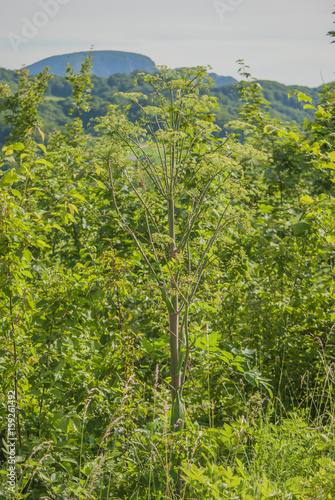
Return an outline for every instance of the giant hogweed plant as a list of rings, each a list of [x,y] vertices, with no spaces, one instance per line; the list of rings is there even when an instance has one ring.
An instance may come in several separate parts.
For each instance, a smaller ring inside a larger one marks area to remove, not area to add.
[[[101,150],[101,161],[96,165],[99,182],[112,192],[113,204],[121,226],[128,231],[137,247],[137,252],[149,271],[149,278],[159,290],[162,302],[166,307],[169,319],[168,325],[171,362],[171,429],[177,431],[184,427],[185,413],[183,393],[191,347],[189,330],[192,317],[192,306],[208,269],[216,264],[218,246],[222,246],[231,233],[232,228],[242,224],[241,220],[246,214],[247,193],[244,185],[243,172],[234,149],[234,142],[230,138],[218,139],[214,136],[218,130],[213,114],[217,107],[215,99],[201,92],[212,84],[204,68],[173,70],[161,67],[155,75],[139,75],[153,89],[149,97],[139,93],[120,94],[129,102],[122,111],[113,106],[97,126],[102,144]],[[138,106],[142,118],[135,124],[130,123],[126,113],[133,106]],[[121,203],[125,192],[131,192],[134,203],[131,214],[129,208]]]

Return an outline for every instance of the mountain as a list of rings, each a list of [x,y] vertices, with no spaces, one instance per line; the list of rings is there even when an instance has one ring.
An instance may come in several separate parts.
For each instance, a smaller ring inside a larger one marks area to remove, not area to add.
[[[108,50],[101,51],[92,51],[92,63],[93,61],[92,73],[99,77],[107,77],[113,74],[118,73],[129,74],[136,70],[148,72],[153,72],[155,64],[149,57],[134,53]],[[79,72],[83,61],[87,58],[89,51],[53,56],[42,60],[25,67],[33,74],[37,74],[42,71],[45,66],[50,67],[50,72],[58,76],[65,76],[68,62],[73,69],[75,73]]]
[[[215,85],[216,87],[220,87],[223,86],[237,83],[237,80],[234,78],[230,76],[222,76],[218,75],[215,73],[209,73],[209,76],[214,79]]]
[[[105,51],[92,51],[92,57],[93,67],[91,73],[99,77],[109,77],[110,75],[119,73],[128,75],[137,70],[147,72],[154,72],[155,63],[149,57],[134,53],[128,52],[104,50]],[[52,56],[25,67],[33,74],[37,74],[42,71],[45,66],[50,67],[50,72],[58,76],[65,76],[68,62],[73,69],[75,73],[79,72],[82,63],[87,57],[90,52],[78,52],[68,54]],[[237,80],[230,76],[222,76],[210,72],[209,76],[213,78],[217,87],[237,83]]]

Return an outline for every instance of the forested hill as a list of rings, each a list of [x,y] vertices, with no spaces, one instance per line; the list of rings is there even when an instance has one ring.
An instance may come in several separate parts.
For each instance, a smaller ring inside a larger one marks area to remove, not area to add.
[[[314,104],[318,102],[318,93],[321,88],[314,88],[294,86],[289,86],[273,81],[259,81],[263,89],[265,98],[269,101],[271,108],[270,113],[272,117],[285,121],[295,121],[302,124],[304,118],[312,119],[313,111],[303,109],[303,104],[292,98],[288,98],[288,92],[297,89],[312,97]],[[93,86],[92,91],[92,98],[90,102],[90,111],[82,116],[86,128],[91,119],[105,114],[109,105],[118,103],[120,99],[114,95],[118,92],[138,91],[147,92],[146,86],[134,86],[135,71],[130,74],[113,74],[108,77],[99,77],[93,74],[92,79]],[[63,127],[69,120],[68,111],[71,106],[71,85],[63,76],[56,76],[49,82],[46,99],[39,109],[40,115],[43,121],[43,130],[47,133]],[[216,85],[210,93],[218,98],[220,108],[215,117],[220,128],[227,122],[238,118],[238,92],[234,89],[232,77],[221,77],[211,73]],[[0,69],[0,84],[7,84],[14,92],[18,87],[19,76],[15,71]],[[4,117],[0,115],[0,143],[2,143],[9,132],[9,128],[4,122]]]
[[[119,73],[129,74],[134,71],[139,70],[147,72],[152,72],[154,68],[155,64],[149,57],[139,54],[128,52],[106,50],[101,51],[93,51],[91,54],[93,66],[92,73],[99,77],[107,77],[112,74]],[[68,62],[75,72],[79,72],[82,64],[88,56],[89,52],[86,51],[54,56],[46,58],[31,65],[27,66],[31,74],[37,74],[42,71],[45,66],[49,67],[51,72],[58,76],[65,76]]]
[[[237,80],[234,78],[230,76],[222,76],[218,75],[215,73],[209,73],[209,76],[214,80],[216,88],[217,87],[224,86],[226,85],[233,84],[237,83]]]

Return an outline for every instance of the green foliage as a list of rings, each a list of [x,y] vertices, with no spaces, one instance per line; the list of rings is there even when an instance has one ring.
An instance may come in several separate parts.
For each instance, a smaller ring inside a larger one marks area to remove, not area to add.
[[[104,93],[119,91],[107,113],[93,88],[90,104],[100,108],[102,116],[91,135],[86,130],[91,85],[88,59],[77,76],[69,68],[68,81],[51,80],[46,70],[32,80],[25,71],[1,88],[3,114],[11,132],[1,156],[0,203],[0,319],[1,325],[0,374],[2,391],[0,432],[2,437],[0,496],[8,498],[7,463],[9,452],[6,394],[14,390],[16,402],[16,491],[12,498],[23,499],[235,499],[256,500],[270,498],[298,500],[331,499],[334,495],[334,253],[334,85],[324,85],[319,106],[300,88],[286,99],[314,115],[302,126],[280,122],[268,107],[266,90],[243,69],[244,78],[233,95],[242,97],[240,113],[221,132],[215,119],[222,111],[208,88],[205,68],[174,70],[163,68],[154,75],[140,75],[134,84],[132,76],[114,75],[105,81],[92,78]],[[38,112],[62,107],[74,109],[65,128],[49,133],[45,141]],[[55,101],[45,92],[56,81],[60,100]]]
[[[115,93],[120,92],[140,91],[146,93],[150,90],[147,85],[142,86],[141,81],[134,85],[134,78],[138,72],[134,71],[130,74],[114,74],[108,77],[98,77],[92,74],[91,78],[93,85],[91,89],[90,110],[85,111],[81,110],[85,129],[87,129],[90,119],[104,116],[109,104],[120,104],[120,99]],[[44,132],[49,133],[56,128],[62,128],[69,123],[68,110],[73,107],[71,82],[64,76],[54,76],[48,83],[48,87],[45,100],[39,106],[39,116],[43,118]],[[311,109],[304,109],[303,104],[288,98],[288,93],[297,88],[270,81],[259,81],[263,88],[265,97],[271,104],[269,112],[272,117],[279,120],[302,123],[304,118],[313,119],[313,113]],[[215,119],[221,130],[227,122],[238,118],[238,94],[232,83],[221,85],[218,79],[216,86],[206,92],[218,99],[219,109],[215,110]],[[14,71],[0,69],[0,80],[4,85],[8,85],[12,92],[16,92],[18,88],[18,76]],[[314,102],[318,102],[321,88],[314,89],[306,87],[298,87],[301,91],[311,96]],[[0,120],[0,140],[2,144],[10,131],[10,127]],[[129,116],[133,122],[139,117],[135,109],[132,109]],[[74,65],[80,72],[80,64]],[[222,135],[223,131],[217,134]]]
[[[331,498],[334,464],[330,458],[333,451],[331,441],[332,437],[323,433],[324,429],[319,430],[307,425],[304,418],[293,414],[287,419],[271,424],[261,412],[255,421],[242,420],[231,426],[225,425],[224,429],[211,430],[200,437],[197,451],[192,457],[192,462],[185,460],[183,468],[187,485],[184,498],[215,498],[256,500],[270,498],[287,499],[292,498],[299,500],[313,498],[313,494],[321,494],[320,498]],[[330,473],[326,480],[326,469]],[[313,478],[308,476],[313,473]]]
[[[113,107],[105,119],[101,120],[97,128],[108,140],[105,160],[101,167],[100,181],[111,190],[115,209],[119,217],[121,226],[126,229],[132,237],[168,310],[169,320],[168,331],[170,338],[172,403],[171,424],[177,431],[183,428],[185,417],[185,406],[183,395],[186,372],[191,350],[190,317],[194,312],[193,305],[203,284],[203,278],[212,266],[218,244],[223,245],[227,228],[236,226],[245,215],[243,203],[249,203],[237,159],[230,157],[235,143],[228,139],[224,141],[215,138],[214,133],[218,131],[212,113],[217,107],[215,99],[199,93],[207,86],[205,68],[187,69],[172,71],[162,66],[156,75],[138,75],[154,90],[149,96],[139,93],[121,93],[123,97],[131,102],[125,110],[137,105],[143,117],[134,125]],[[128,185],[138,202],[133,218],[137,224],[127,222],[128,208],[123,212],[118,203],[118,193],[124,189],[124,185]],[[137,159],[133,163],[128,159],[131,154]],[[120,173],[117,178],[113,172],[115,167]]]
[[[333,30],[330,31],[326,34],[330,36],[333,38],[335,37],[335,31]],[[334,43],[334,40],[332,40],[331,43]],[[335,12],[332,13],[335,14]]]
[[[75,74],[72,68],[68,65],[66,72],[66,81],[72,84],[73,101],[73,105],[68,112],[71,116],[74,112],[76,117],[80,115],[84,111],[89,111],[89,106],[87,102],[91,97],[91,89],[93,85],[90,79],[90,71],[93,66],[91,52],[83,63],[82,63],[80,72],[77,74]]]
[[[35,79],[29,79],[28,74],[28,70],[21,70],[18,90],[12,94],[9,90],[2,87],[0,96],[3,100],[0,104],[0,111],[5,111],[5,123],[11,125],[11,132],[8,139],[10,141],[20,140],[25,143],[31,133],[35,133],[40,130],[41,123],[37,113],[38,107],[43,101],[47,86],[48,81],[53,77],[48,74],[49,68],[46,67]]]

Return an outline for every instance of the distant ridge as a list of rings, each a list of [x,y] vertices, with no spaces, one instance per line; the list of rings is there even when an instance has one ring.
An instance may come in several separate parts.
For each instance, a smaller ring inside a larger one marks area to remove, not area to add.
[[[93,65],[91,73],[99,77],[105,77],[118,73],[128,75],[137,70],[151,73],[155,71],[155,63],[148,57],[143,55],[130,52],[106,50],[101,51],[92,51],[92,59]],[[58,76],[65,76],[68,62],[76,74],[79,72],[81,67],[82,62],[86,59],[89,53],[88,51],[87,51],[52,56],[41,60],[25,67],[34,75],[41,72],[46,65],[50,68],[50,72]],[[209,73],[209,76],[213,78],[216,87],[237,83],[236,79],[230,76],[221,76],[214,73]]]
[[[92,63],[93,61],[92,73],[99,77],[108,77],[112,74],[118,73],[129,74],[136,70],[148,72],[153,72],[155,64],[149,57],[130,52],[105,50],[101,51],[92,51]],[[68,62],[73,69],[75,73],[79,72],[83,61],[87,58],[89,51],[52,56],[25,67],[33,74],[37,74],[42,71],[45,66],[50,67],[50,72],[58,76],[65,76]]]
[[[215,73],[209,73],[209,76],[214,80],[216,88],[217,87],[224,86],[234,84],[238,82],[236,79],[230,76],[222,76],[218,75]]]

